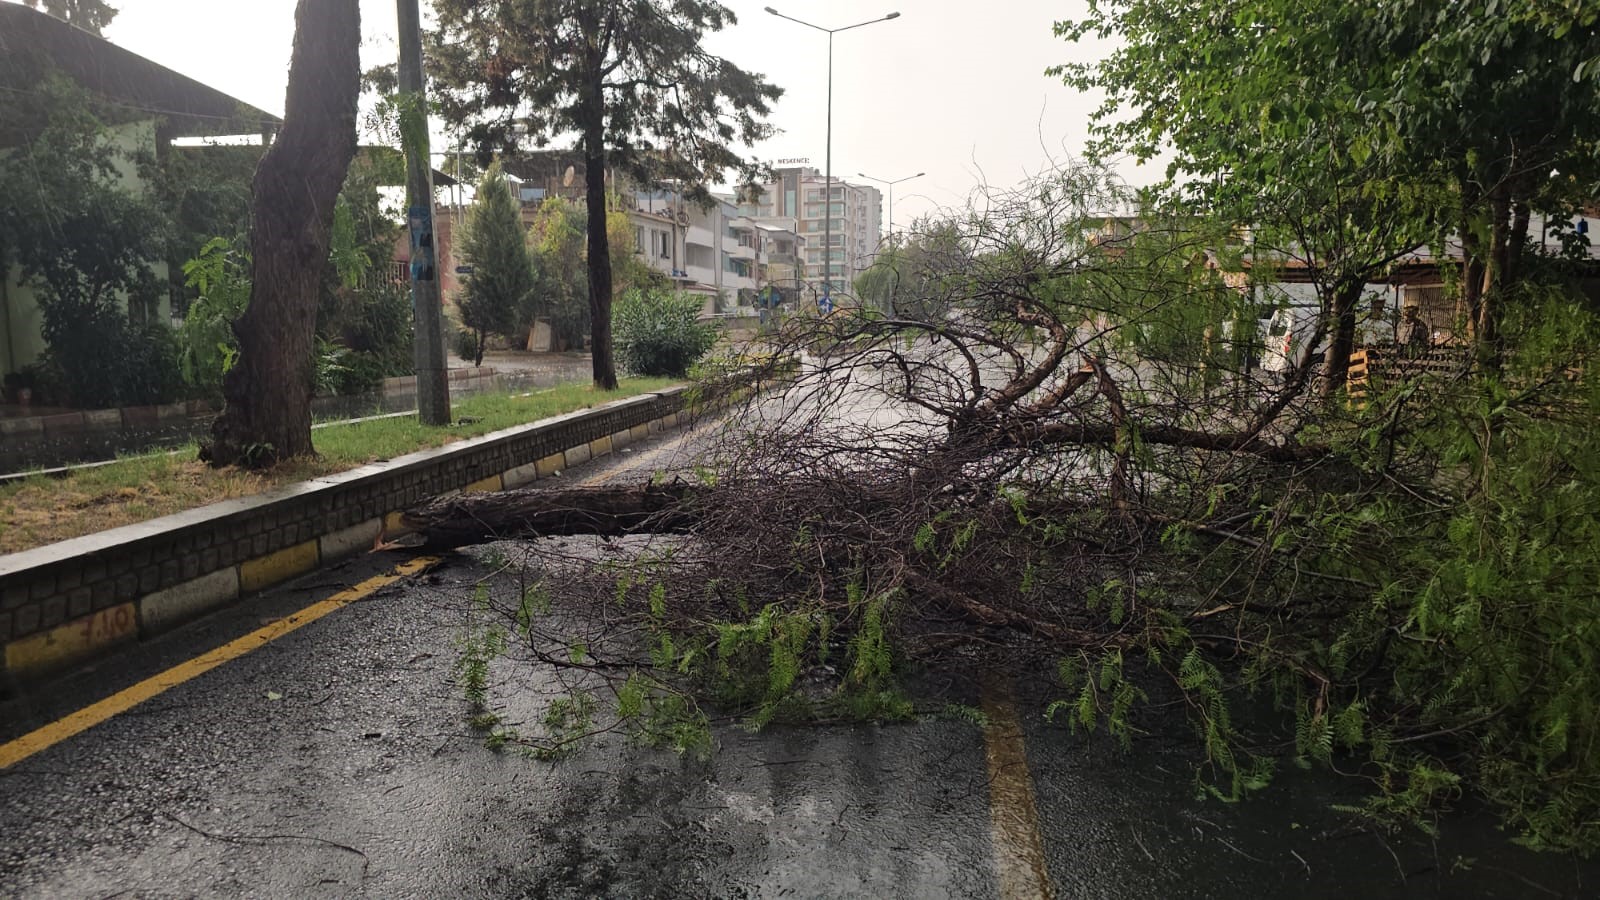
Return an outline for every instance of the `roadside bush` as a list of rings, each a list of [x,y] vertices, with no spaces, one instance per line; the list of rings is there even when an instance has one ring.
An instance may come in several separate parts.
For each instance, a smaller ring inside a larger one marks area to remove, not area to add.
[[[125,327],[128,338],[120,405],[148,405],[166,403],[179,399],[187,393],[180,367],[181,344],[175,331],[168,325],[152,322]]]
[[[473,361],[476,366],[481,362],[481,350],[479,334],[471,330],[463,328],[455,332],[454,348],[456,355],[464,361]]]
[[[345,308],[330,327],[328,336],[345,346],[363,360],[351,364],[375,370],[377,379],[411,374],[414,366],[411,302],[409,288],[405,285],[385,282],[344,292]]]
[[[328,345],[319,373],[321,377],[320,386],[334,394],[344,396],[372,393],[380,389],[383,381],[387,376],[384,360],[370,352],[354,351],[335,345]]]
[[[694,296],[668,291],[630,291],[613,309],[614,346],[619,365],[631,373],[646,376],[684,377],[692,365],[707,353],[716,342],[718,335],[716,327],[698,321],[701,301]]]

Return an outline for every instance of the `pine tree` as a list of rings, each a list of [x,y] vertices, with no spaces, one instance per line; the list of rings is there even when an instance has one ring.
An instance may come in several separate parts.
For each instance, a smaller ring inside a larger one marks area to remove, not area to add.
[[[481,148],[516,145],[518,126],[537,142],[576,134],[583,155],[587,220],[587,258],[594,380],[604,390],[617,386],[611,339],[612,263],[606,224],[607,174],[613,170],[644,183],[677,182],[691,199],[706,199],[708,186],[733,168],[753,174],[755,168],[734,149],[755,144],[773,132],[763,120],[782,90],[703,49],[702,36],[736,23],[732,11],[713,0],[508,0],[491,4],[478,0],[436,0],[437,30],[429,35],[430,73],[442,115]]]
[[[522,228],[519,209],[499,164],[495,163],[485,173],[478,186],[470,221],[462,243],[462,258],[474,268],[458,301],[463,324],[477,334],[476,364],[481,364],[485,334],[494,333],[512,338],[529,324],[523,311],[534,286],[531,263]]]
[[[97,35],[101,34],[102,29],[116,16],[118,11],[102,0],[43,0],[44,11],[48,14]],[[40,7],[42,0],[24,0],[25,4],[36,9]]]

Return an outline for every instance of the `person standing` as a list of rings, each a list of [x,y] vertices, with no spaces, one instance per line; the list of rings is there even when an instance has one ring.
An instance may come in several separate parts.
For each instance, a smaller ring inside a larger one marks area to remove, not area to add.
[[[1417,352],[1427,350],[1432,342],[1428,325],[1421,319],[1419,308],[1413,305],[1403,308],[1402,319],[1397,330],[1397,342],[1408,351]]]

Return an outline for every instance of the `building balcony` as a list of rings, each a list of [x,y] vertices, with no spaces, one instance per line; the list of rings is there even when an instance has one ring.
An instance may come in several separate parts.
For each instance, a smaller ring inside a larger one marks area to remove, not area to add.
[[[714,239],[711,229],[700,226],[692,225],[687,228],[685,240],[685,244],[710,248],[715,248],[717,244]]]
[[[708,287],[714,286],[717,282],[715,269],[707,266],[688,265],[685,269],[688,278]]]

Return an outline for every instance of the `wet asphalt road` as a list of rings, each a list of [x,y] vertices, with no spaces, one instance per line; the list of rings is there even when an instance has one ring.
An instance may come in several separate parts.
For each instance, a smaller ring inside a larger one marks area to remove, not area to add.
[[[1356,794],[1347,781],[1285,772],[1262,799],[1231,805],[1195,798],[1191,745],[1158,734],[1129,751],[1072,737],[1041,717],[1046,697],[1021,697],[1011,708],[1022,732],[1012,744],[970,723],[939,720],[892,726],[715,730],[715,753],[703,762],[606,738],[557,763],[489,751],[465,722],[466,705],[451,674],[474,586],[493,571],[484,553],[469,553],[300,629],[0,772],[0,897],[997,897],[1053,895],[1059,897],[1584,897],[1600,893],[1596,870],[1512,848],[1485,818],[1446,818],[1438,840],[1376,834],[1329,807]],[[0,708],[2,742],[403,562],[404,553],[384,551],[310,575]],[[659,469],[673,451],[639,447],[604,464]],[[932,689],[963,700],[962,690],[930,678]],[[571,478],[601,477],[593,467],[566,473]]]

